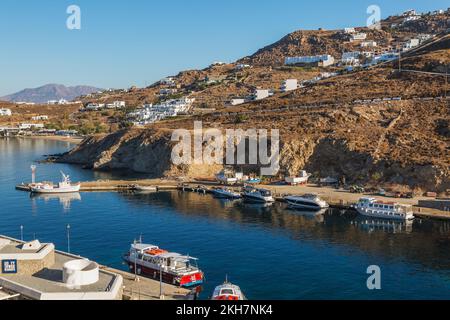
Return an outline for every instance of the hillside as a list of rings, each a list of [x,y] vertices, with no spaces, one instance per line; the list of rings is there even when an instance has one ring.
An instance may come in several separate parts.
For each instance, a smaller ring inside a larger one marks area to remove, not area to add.
[[[338,52],[345,46],[353,45],[338,39],[343,34],[336,31],[298,31],[240,61],[253,64],[251,68],[236,70],[237,63],[209,67],[203,70],[184,71],[174,77],[181,91],[197,98],[197,108],[202,104],[215,107],[215,111],[165,120],[145,127],[121,130],[109,135],[92,136],[60,160],[82,164],[97,170],[129,169],[155,176],[177,176],[200,177],[211,176],[220,169],[216,166],[173,166],[170,161],[170,152],[173,145],[169,140],[172,129],[193,129],[193,120],[202,120],[204,127],[237,128],[279,129],[281,134],[281,167],[280,176],[294,174],[303,168],[313,173],[315,177],[346,177],[347,182],[378,186],[392,186],[442,192],[450,188],[450,167],[449,146],[450,132],[449,99],[444,98],[449,89],[444,76],[410,71],[441,72],[450,64],[449,36],[437,35],[433,41],[402,56],[402,72],[398,72],[398,60],[369,68],[341,73],[287,93],[275,92],[273,97],[232,107],[225,107],[224,102],[231,97],[246,95],[256,87],[275,88],[286,78],[309,79],[324,71],[331,72],[334,68],[309,68],[287,67],[278,65],[285,54],[320,54],[324,48]],[[367,31],[376,40],[391,45],[401,37],[407,38],[413,27],[407,25],[393,31],[388,29],[397,18],[390,18],[383,22],[383,31]],[[158,100],[156,94],[163,86],[157,83],[150,87],[126,92],[124,96],[140,100]],[[213,85],[198,87],[204,77],[223,78]],[[246,173],[258,173],[258,166],[243,166]],[[430,25],[445,27],[440,21],[446,21],[442,19],[430,18]],[[429,24],[420,23],[420,33]]]
[[[95,92],[100,91],[101,89],[89,86],[77,86],[67,87],[63,85],[55,84],[48,84],[43,86],[36,88],[25,89],[16,93],[5,96],[0,98],[0,100],[12,102],[20,102],[43,103],[49,102],[47,101],[64,99],[68,101],[71,101],[80,96],[86,95]]]

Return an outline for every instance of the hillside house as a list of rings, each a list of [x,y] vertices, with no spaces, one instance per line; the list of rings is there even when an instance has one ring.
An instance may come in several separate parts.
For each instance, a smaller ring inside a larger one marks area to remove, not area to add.
[[[372,40],[367,40],[369,41],[365,41],[361,42],[360,46],[363,47],[375,47],[377,46],[377,42]]]
[[[245,98],[234,98],[229,101],[230,106],[231,105],[234,106],[238,105],[243,104],[247,101]]]
[[[253,94],[252,97],[253,100],[261,100],[269,97],[270,95],[270,91],[267,89],[256,89]]]
[[[6,108],[1,108],[0,111],[0,116],[11,116],[12,114],[11,110]]]
[[[282,92],[286,92],[290,91],[295,90],[298,88],[298,80],[296,79],[288,79],[284,81],[283,82],[281,86],[281,90]]]
[[[334,57],[330,55],[318,55],[316,56],[306,56],[290,57],[286,57],[285,60],[285,65],[310,65],[321,66],[326,67],[334,64],[335,62]]]
[[[352,42],[354,41],[358,41],[365,40],[367,38],[367,34],[362,32],[358,33],[353,34],[350,41]]]
[[[46,115],[41,115],[37,116],[33,116],[32,119],[34,121],[45,121],[49,119],[50,118]]]
[[[409,40],[405,43],[404,44],[402,50],[405,51],[412,49],[420,45],[420,40],[416,38],[414,38]]]
[[[345,65],[349,65],[356,66],[360,64],[360,60],[359,58],[361,54],[361,52],[359,51],[354,51],[352,52],[344,52],[341,59],[341,63]]]

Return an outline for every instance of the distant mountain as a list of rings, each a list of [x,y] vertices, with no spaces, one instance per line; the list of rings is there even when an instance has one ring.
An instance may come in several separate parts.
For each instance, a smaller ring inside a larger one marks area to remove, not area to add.
[[[23,102],[46,103],[51,100],[57,100],[64,99],[68,101],[71,101],[80,96],[103,90],[98,88],[89,86],[77,86],[67,87],[63,85],[55,84],[48,84],[41,87],[29,89],[25,89],[19,92],[9,95],[0,98],[0,100],[8,101],[13,102]]]

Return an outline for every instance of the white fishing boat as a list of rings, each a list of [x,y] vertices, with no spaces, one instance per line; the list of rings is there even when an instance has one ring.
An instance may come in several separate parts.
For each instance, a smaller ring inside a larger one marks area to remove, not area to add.
[[[68,175],[66,175],[61,171],[62,176],[63,180],[56,186],[50,183],[45,183],[32,185],[30,189],[32,193],[45,194],[71,193],[76,193],[80,191],[81,184],[80,186],[79,182],[78,184],[72,184]]]
[[[244,187],[243,196],[246,200],[257,202],[266,203],[270,203],[275,202],[275,199],[274,199],[270,190],[256,188],[249,186]]]
[[[404,220],[410,220],[414,219],[413,209],[411,205],[406,205],[393,202],[385,202],[379,201],[374,198],[368,198],[364,197],[359,200],[353,207],[357,210],[359,214],[366,216],[377,218],[387,219]]]
[[[287,177],[285,178],[285,182],[290,185],[293,185],[306,184],[311,176],[312,175],[306,172],[307,171],[301,170],[299,176]]]
[[[216,197],[221,198],[234,199],[238,199],[242,197],[240,193],[236,192],[229,188],[224,187],[222,188],[218,188],[212,189],[212,192]]]
[[[318,195],[312,194],[304,194],[306,195],[296,196],[288,196],[284,198],[287,203],[288,203],[289,207],[297,209],[315,210],[319,210],[328,208],[329,207],[328,203],[321,199]]]
[[[242,292],[239,286],[235,285],[231,283],[226,280],[223,284],[216,287],[213,293],[212,300],[232,300],[237,301],[242,300],[246,300],[246,298]]]

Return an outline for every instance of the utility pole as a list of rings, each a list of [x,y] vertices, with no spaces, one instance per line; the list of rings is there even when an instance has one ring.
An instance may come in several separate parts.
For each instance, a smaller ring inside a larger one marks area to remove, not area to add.
[[[68,224],[67,227],[67,248],[69,254],[70,252],[70,224]]]
[[[160,266],[160,272],[159,270],[160,276],[160,300],[164,300],[163,288],[162,283],[162,272],[163,266]],[[163,259],[164,263],[165,265],[166,260],[167,259]]]

